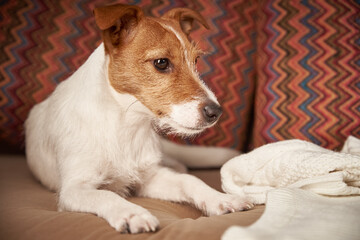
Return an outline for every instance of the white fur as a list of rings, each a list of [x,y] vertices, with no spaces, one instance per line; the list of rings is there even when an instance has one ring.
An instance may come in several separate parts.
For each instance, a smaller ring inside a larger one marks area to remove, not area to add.
[[[199,106],[201,102],[194,99],[193,101],[180,104],[173,105],[171,109],[170,116],[163,117],[158,120],[158,124],[160,128],[170,128],[170,132],[173,134],[179,134],[188,135],[197,134],[203,131],[204,128],[199,125],[199,123],[202,117],[201,115],[201,111],[199,111]]]
[[[198,111],[200,103],[200,101],[192,100],[194,101],[184,103],[182,104],[173,105],[171,111],[170,118],[175,119],[176,119],[178,124],[183,127],[186,128],[194,128],[194,127],[199,125],[199,123],[200,117],[192,117],[195,116],[200,115],[200,112]]]
[[[28,165],[36,177],[47,187],[59,193],[59,210],[66,210],[93,213],[107,220],[117,231],[134,233],[155,231],[159,224],[158,220],[148,210],[129,202],[123,198],[129,194],[129,188],[134,189],[139,196],[150,197],[174,201],[183,201],[191,203],[209,215],[220,214],[230,211],[248,209],[252,205],[231,196],[215,191],[193,176],[177,173],[161,166],[162,153],[159,138],[153,127],[155,115],[133,96],[116,92],[109,84],[108,73],[108,60],[105,55],[104,46],[102,43],[83,65],[68,79],[61,83],[50,97],[33,108],[26,122],[26,150]],[[183,120],[178,111],[191,111],[193,103],[189,103],[181,106],[174,106],[171,119],[186,126],[192,125],[194,120]]]

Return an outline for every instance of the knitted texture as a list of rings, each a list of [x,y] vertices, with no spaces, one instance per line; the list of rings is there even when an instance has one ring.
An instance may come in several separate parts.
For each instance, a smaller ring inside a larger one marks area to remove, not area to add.
[[[349,152],[336,152],[325,149],[312,143],[300,140],[286,140],[265,145],[256,149],[249,153],[241,155],[232,159],[223,165],[221,171],[221,175],[223,190],[228,193],[240,195],[248,195],[250,199],[257,203],[264,203],[268,191],[273,188],[294,187],[306,189],[320,194],[329,195],[345,195],[360,194],[360,156]],[[357,148],[360,148],[359,140],[356,139]],[[349,138],[350,142],[354,141],[354,138]]]
[[[277,189],[269,192],[269,196],[266,205],[265,211],[261,218],[252,225],[247,227],[233,226],[226,230],[222,236],[221,240],[236,240],[240,239],[251,240],[261,240],[265,239],[270,240],[290,239],[297,240],[311,240],[315,239],[338,240],[343,239],[352,240],[356,240],[360,239],[360,229],[358,226],[358,222],[360,211],[360,197],[346,197],[332,198],[318,195],[304,190],[284,188],[285,189]]]

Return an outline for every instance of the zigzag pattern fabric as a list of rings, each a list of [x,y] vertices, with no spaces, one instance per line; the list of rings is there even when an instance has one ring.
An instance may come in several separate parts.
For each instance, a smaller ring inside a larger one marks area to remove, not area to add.
[[[349,134],[360,137],[360,101],[359,2],[350,0],[342,1],[307,1],[261,0],[257,1],[237,0],[208,1],[204,0],[184,1],[169,0],[161,1],[141,0],[137,1],[106,1],[107,5],[115,2],[137,4],[149,15],[159,16],[173,7],[189,7],[203,13],[211,28],[209,31],[199,27],[191,35],[192,39],[200,43],[201,47],[210,53],[200,61],[198,68],[204,80],[216,94],[224,109],[224,114],[217,125],[195,139],[178,140],[182,142],[232,147],[245,151],[269,142],[292,138],[306,139],[326,147],[338,148]],[[69,1],[23,0],[21,1],[1,1],[0,9],[0,141],[18,146],[23,144],[23,123],[31,107],[47,97],[61,81],[65,79],[81,65],[101,41],[99,32],[93,19],[92,10],[95,6],[104,5],[104,0],[87,0]]]
[[[31,107],[45,98],[53,91],[57,84],[65,79],[81,65],[100,42],[100,35],[93,18],[92,9],[96,6],[104,4],[101,0],[56,1],[34,0],[5,1],[0,9],[1,23],[0,74],[1,79],[0,126],[0,137],[13,144],[20,144],[23,140],[23,123]],[[246,12],[255,12],[255,7],[248,8],[245,1],[221,1],[211,2],[204,0],[194,1],[131,1],[143,8],[147,15],[159,16],[174,7],[188,7],[198,10],[204,15],[211,27],[211,31],[201,28],[196,29],[191,35],[194,40],[200,42],[202,48],[210,53],[199,62],[199,72],[203,73],[203,78],[216,93],[224,108],[224,113],[218,125],[197,138],[195,142],[202,144],[241,147],[245,140],[249,120],[248,116],[251,106],[249,99],[253,87],[255,42],[249,37],[254,35],[252,16]],[[119,2],[124,4],[129,1],[109,1],[105,4]]]
[[[265,143],[286,139],[297,138],[311,141],[326,148],[339,149],[348,135],[360,136],[360,8],[360,1],[354,1],[321,0],[285,1],[275,0],[277,1],[262,1],[259,7],[258,37],[257,86],[256,92],[253,142],[253,146],[259,146]]]

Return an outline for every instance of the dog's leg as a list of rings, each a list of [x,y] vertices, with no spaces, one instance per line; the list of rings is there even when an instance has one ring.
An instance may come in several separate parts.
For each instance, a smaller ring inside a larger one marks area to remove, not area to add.
[[[126,200],[115,193],[107,190],[101,190],[89,188],[89,186],[73,185],[68,187],[63,188],[60,193],[59,206],[59,210],[65,210],[82,212],[93,213],[107,220],[111,226],[121,233],[136,233],[156,231],[159,225],[157,218],[155,217],[147,210]]]
[[[194,205],[204,213],[209,216],[214,215],[219,215],[236,211],[247,210],[253,207],[254,205],[236,196],[221,193],[211,188],[199,179],[189,174],[185,174],[177,173],[167,168],[160,168],[146,181],[138,193],[140,196],[172,201],[179,202],[187,202]]]

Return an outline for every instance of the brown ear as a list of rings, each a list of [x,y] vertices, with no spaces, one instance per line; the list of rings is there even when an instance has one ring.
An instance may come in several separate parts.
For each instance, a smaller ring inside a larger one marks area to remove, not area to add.
[[[137,25],[143,15],[142,9],[136,6],[129,5],[117,4],[103,7],[99,7],[94,9],[95,20],[97,25],[103,32],[103,36],[105,45],[109,42],[115,47],[121,43],[125,38],[131,36],[134,29]],[[110,46],[106,46],[107,47],[112,47]]]
[[[198,21],[200,23],[207,29],[209,29],[209,27],[205,20],[201,14],[191,9],[185,8],[174,8],[164,14],[163,17],[168,18],[172,18],[178,20],[183,31],[186,35],[189,35],[193,28],[193,24],[194,20]]]

